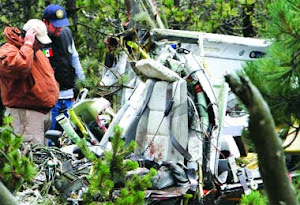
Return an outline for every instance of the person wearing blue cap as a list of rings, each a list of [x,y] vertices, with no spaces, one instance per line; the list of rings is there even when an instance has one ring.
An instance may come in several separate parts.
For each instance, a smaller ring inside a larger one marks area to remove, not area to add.
[[[49,4],[44,10],[43,17],[43,21],[48,29],[48,34],[52,41],[53,42],[43,49],[43,53],[48,57],[53,68],[55,73],[55,77],[60,86],[59,99],[55,106],[51,109],[52,117],[52,124],[50,129],[59,130],[63,130],[60,126],[56,121],[55,117],[61,113],[65,113],[67,116],[67,109],[73,105],[75,81],[77,77],[81,80],[85,79],[85,77],[81,64],[79,60],[79,56],[75,46],[73,38],[72,33],[69,27],[70,23],[69,23],[65,9],[59,5],[55,4]]]

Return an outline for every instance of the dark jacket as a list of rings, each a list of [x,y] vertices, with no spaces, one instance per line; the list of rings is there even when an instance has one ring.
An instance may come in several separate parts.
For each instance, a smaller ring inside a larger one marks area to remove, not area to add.
[[[53,36],[50,37],[52,41],[50,45],[52,50],[53,55],[49,57],[50,62],[55,72],[55,77],[60,86],[60,90],[66,90],[72,88],[74,88],[75,84],[75,79],[76,77],[75,70],[72,65],[72,45],[73,39],[71,30],[67,27],[63,27],[62,30],[61,34],[57,37]]]

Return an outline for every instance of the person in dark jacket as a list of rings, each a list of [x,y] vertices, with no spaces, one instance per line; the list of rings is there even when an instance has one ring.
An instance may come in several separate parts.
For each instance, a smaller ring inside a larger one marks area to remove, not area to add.
[[[71,25],[70,24],[67,18],[66,11],[60,6],[56,4],[49,4],[45,9],[43,15],[43,21],[48,29],[48,34],[53,42],[46,48],[44,48],[44,52],[49,59],[55,73],[55,77],[60,86],[59,99],[55,107],[51,110],[52,114],[52,122],[51,129],[61,130],[60,126],[56,121],[55,117],[61,113],[64,113],[68,117],[67,110],[73,105],[74,97],[74,93],[75,81],[77,77],[81,80],[85,79],[85,77],[74,42],[71,30],[67,26]]]
[[[53,70],[48,60],[40,49],[46,44],[51,43],[51,39],[47,36],[47,29],[44,23],[38,19],[30,19],[24,26],[22,32],[17,27],[5,27],[4,32],[6,43],[0,49],[0,75],[1,95],[3,104],[6,108],[6,114],[13,117],[13,121],[12,125],[14,134],[23,135],[23,142],[27,143],[45,143],[44,133],[50,125],[50,111],[57,101],[59,92],[59,86],[55,79]]]

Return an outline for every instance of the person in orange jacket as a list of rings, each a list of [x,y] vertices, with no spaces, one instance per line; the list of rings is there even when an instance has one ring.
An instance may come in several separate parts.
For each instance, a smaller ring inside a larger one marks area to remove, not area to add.
[[[3,104],[6,108],[6,114],[13,117],[12,127],[15,134],[23,136],[23,143],[40,143],[45,144],[44,132],[48,129],[51,123],[50,115],[50,111],[57,101],[59,92],[59,86],[54,76],[54,72],[49,62],[48,58],[44,55],[40,49],[46,44],[52,43],[47,34],[47,29],[45,25],[41,20],[35,19],[30,19],[23,27],[22,33],[17,27],[5,27],[4,32],[6,43],[0,49],[0,75],[1,95]]]

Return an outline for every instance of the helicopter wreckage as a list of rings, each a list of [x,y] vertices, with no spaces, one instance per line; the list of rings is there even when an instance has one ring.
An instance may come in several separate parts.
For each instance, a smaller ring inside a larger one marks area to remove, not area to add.
[[[256,39],[188,31],[180,31],[164,29],[155,29],[150,31],[140,31],[138,41],[134,41],[130,32],[117,36],[125,49],[118,54],[115,61],[108,67],[103,69],[101,86],[112,88],[125,74],[128,78],[128,82],[125,87],[117,92],[119,99],[118,103],[113,110],[111,103],[105,98],[86,98],[88,90],[82,90],[73,106],[69,111],[69,117],[62,114],[56,118],[60,124],[67,138],[61,137],[61,133],[52,130],[47,132],[46,136],[62,148],[46,148],[42,146],[34,146],[31,151],[40,171],[35,180],[36,187],[43,187],[42,192],[25,191],[18,194],[19,201],[24,201],[26,196],[30,195],[36,200],[54,186],[57,191],[67,201],[73,204],[80,204],[82,200],[81,196],[89,188],[85,178],[93,165],[81,155],[76,143],[84,135],[90,136],[89,147],[97,156],[101,156],[105,150],[111,149],[111,140],[114,126],[119,125],[123,130],[122,137],[127,145],[133,140],[137,143],[137,148],[130,158],[139,162],[143,171],[134,174],[143,174],[153,167],[158,171],[153,183],[153,187],[146,191],[146,198],[151,200],[154,204],[173,203],[180,203],[187,193],[197,194],[198,198],[193,204],[216,204],[226,200],[236,204],[241,194],[248,194],[252,191],[264,187],[258,167],[256,154],[248,150],[242,138],[242,132],[248,127],[248,115],[239,105],[235,96],[224,81],[224,75],[241,69],[245,63],[262,57],[269,45],[268,41]]]

